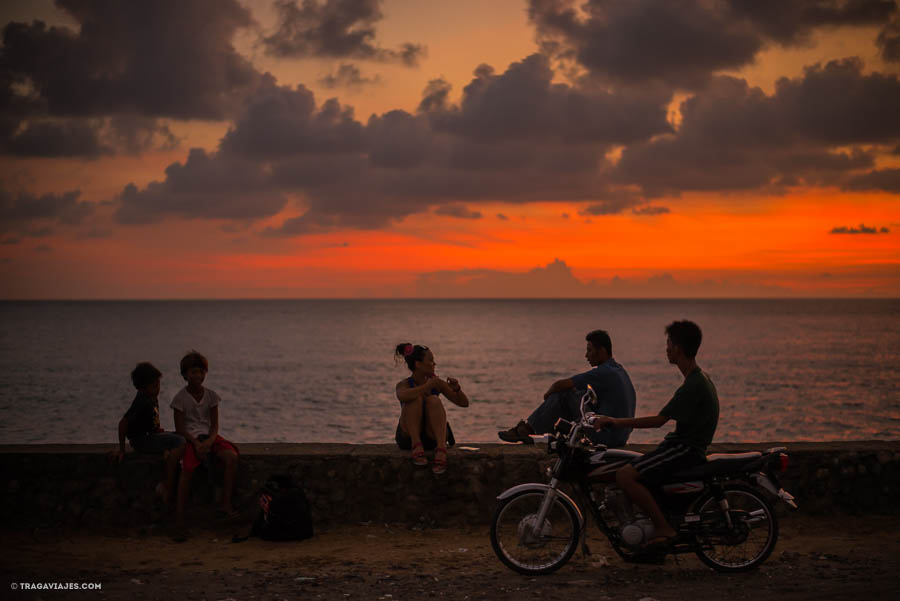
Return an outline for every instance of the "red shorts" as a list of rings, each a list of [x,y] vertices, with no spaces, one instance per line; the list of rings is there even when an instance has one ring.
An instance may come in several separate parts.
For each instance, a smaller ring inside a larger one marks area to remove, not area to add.
[[[185,447],[185,451],[182,460],[182,469],[186,472],[191,472],[202,464],[202,460],[198,458],[193,445],[189,443]],[[240,454],[233,444],[222,437],[217,435],[209,452],[214,456],[224,450],[230,450],[236,454]]]

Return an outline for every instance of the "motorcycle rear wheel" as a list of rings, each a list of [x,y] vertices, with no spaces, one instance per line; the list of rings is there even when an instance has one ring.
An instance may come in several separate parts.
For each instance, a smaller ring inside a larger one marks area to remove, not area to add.
[[[707,565],[720,572],[740,572],[752,570],[765,561],[774,549],[779,533],[777,519],[773,508],[761,492],[745,486],[727,485],[723,491],[728,503],[733,526],[729,529],[718,501],[711,495],[706,495],[697,502],[697,512],[701,518],[701,530],[697,537],[699,546],[695,554]]]
[[[492,522],[490,536],[494,552],[503,563],[512,570],[527,575],[538,575],[551,573],[564,565],[575,552],[581,534],[580,521],[574,508],[559,498],[555,498],[541,528],[535,528],[538,513],[546,491],[526,490],[503,500],[496,510]]]

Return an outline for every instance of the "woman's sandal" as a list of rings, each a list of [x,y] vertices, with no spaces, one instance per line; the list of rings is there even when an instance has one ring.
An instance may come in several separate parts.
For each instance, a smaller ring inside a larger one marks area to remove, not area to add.
[[[412,446],[411,457],[412,462],[415,466],[422,467],[427,466],[428,462],[427,458],[426,458],[424,449],[421,442],[415,444]]]
[[[447,459],[447,448],[439,447],[435,449],[432,471],[436,476],[445,472],[448,464]],[[440,453],[443,457],[438,457]]]

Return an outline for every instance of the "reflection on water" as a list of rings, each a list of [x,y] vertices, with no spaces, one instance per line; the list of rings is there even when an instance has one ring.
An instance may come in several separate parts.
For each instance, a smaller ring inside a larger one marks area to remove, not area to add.
[[[458,377],[473,403],[469,409],[448,408],[458,441],[495,442],[498,427],[508,427],[530,412],[552,380],[584,370],[584,333],[598,327],[610,331],[615,357],[630,373],[638,395],[638,414],[655,414],[682,380],[676,368],[665,362],[663,326],[675,319],[690,318],[702,326],[705,337],[698,359],[718,387],[722,410],[716,441],[900,439],[900,300],[687,300],[499,301],[208,301],[186,302],[0,302],[0,442],[115,442],[116,423],[134,395],[127,374],[137,361],[151,360],[165,373],[160,401],[164,428],[173,428],[168,402],[183,383],[176,365],[183,352],[194,347],[209,356],[211,368],[207,383],[223,397],[221,432],[237,441],[391,442],[398,412],[393,386],[409,372],[392,362],[393,345],[403,341],[426,344],[434,350],[439,374]],[[634,442],[659,441],[661,431],[634,431]]]

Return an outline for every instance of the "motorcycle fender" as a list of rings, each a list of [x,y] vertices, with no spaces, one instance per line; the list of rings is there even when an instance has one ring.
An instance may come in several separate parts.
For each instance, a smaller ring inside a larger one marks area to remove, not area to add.
[[[497,498],[498,501],[503,500],[522,491],[538,491],[545,492],[549,489],[549,485],[540,483],[525,483],[513,487],[501,493]],[[557,489],[556,493],[563,503],[568,504],[574,511],[579,521],[579,528],[584,527],[584,517],[578,505],[564,492]]]
[[[794,509],[798,509],[798,507],[793,496],[782,488],[777,489],[771,479],[763,473],[757,473],[750,476],[756,485],[777,497]]]

